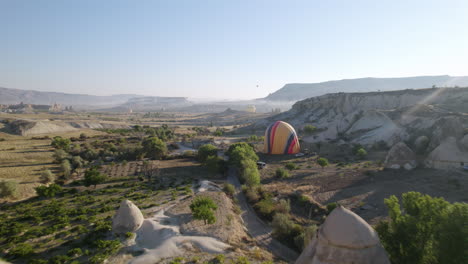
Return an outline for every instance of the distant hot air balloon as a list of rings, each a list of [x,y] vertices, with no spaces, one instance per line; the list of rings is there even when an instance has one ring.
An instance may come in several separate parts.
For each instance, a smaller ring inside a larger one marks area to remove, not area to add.
[[[293,127],[289,124],[285,122],[281,121],[277,121],[269,126],[265,133],[264,148],[264,152],[268,154],[295,154],[300,152],[300,147],[298,138],[296,133]]]

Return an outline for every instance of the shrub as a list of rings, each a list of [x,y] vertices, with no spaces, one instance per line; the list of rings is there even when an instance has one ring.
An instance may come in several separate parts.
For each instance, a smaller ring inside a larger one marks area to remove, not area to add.
[[[298,169],[298,165],[291,162],[287,162],[289,163],[286,163],[285,168],[291,171],[297,169]]]
[[[59,193],[63,190],[62,189],[60,185],[56,184],[52,184],[49,186],[39,186],[35,188],[35,190],[38,196],[42,197],[46,197],[51,198],[49,197],[54,197]]]
[[[84,140],[88,138],[88,137],[85,133],[81,133],[79,137],[81,140]]]
[[[322,168],[322,169],[327,166],[328,166],[329,162],[328,161],[326,158],[319,158],[318,157],[317,162]]]
[[[251,146],[247,143],[243,142],[239,142],[231,145],[226,153],[229,157],[229,162],[236,167],[241,167],[241,163],[242,161],[248,159],[257,162],[259,159],[254,150],[252,146]]]
[[[225,183],[223,187],[223,190],[228,196],[233,197],[235,193],[235,187],[234,185],[229,183]]]
[[[206,163],[205,162],[209,156],[217,156],[217,152],[218,150],[214,145],[208,144],[204,144],[206,145],[203,145],[198,149],[197,158],[199,162],[204,163]]]
[[[62,149],[56,149],[54,152],[53,157],[57,163],[61,163],[64,160],[69,158],[69,154],[65,151]]]
[[[0,182],[0,197],[4,198],[5,197],[16,197],[18,193],[18,183],[15,181],[5,181],[5,180]]]
[[[70,139],[66,139],[59,136],[55,136],[57,137],[54,137],[51,143],[51,147],[52,146],[57,149],[62,149],[66,151],[68,151],[70,147],[71,142]]]
[[[161,159],[167,152],[167,147],[165,142],[157,137],[149,137],[144,140],[142,144],[144,153],[145,153],[148,158],[155,159]]]
[[[46,169],[41,173],[40,178],[41,183],[42,183],[46,184],[54,181],[55,180],[55,176],[50,170]]]
[[[332,213],[330,212],[333,211],[338,205],[337,203],[333,202],[334,203],[329,203],[326,205],[328,213]]]
[[[280,213],[287,214],[290,212],[290,201],[288,200],[282,199],[276,204],[275,211],[276,213]]]
[[[315,225],[311,225],[304,228],[303,229],[300,233],[300,234],[295,237],[294,239],[294,243],[297,248],[301,251],[310,243],[315,234],[317,230],[317,226]]]
[[[67,255],[71,257],[77,257],[82,255],[83,253],[81,248],[75,248],[68,250]]]
[[[255,208],[261,216],[265,217],[265,218],[270,220],[272,217],[276,207],[276,203],[272,198],[268,197],[269,198],[263,199],[261,200],[254,205]]]
[[[216,218],[213,211],[217,209],[218,207],[214,201],[209,197],[203,196],[199,196],[194,199],[190,206],[194,219],[201,220],[203,220],[205,224],[212,224],[216,222]]]
[[[245,190],[245,194],[247,198],[250,202],[255,203],[260,199],[260,196],[255,188],[248,188]]]
[[[67,179],[70,177],[71,173],[71,166],[69,161],[67,160],[63,160],[61,164],[61,169],[63,173],[64,178]]]
[[[96,185],[105,182],[105,181],[107,177],[106,175],[100,173],[96,167],[88,169],[85,173],[84,180],[84,184],[87,188],[88,187],[92,185],[96,188]]]
[[[390,221],[383,221],[378,224],[376,228],[382,243],[389,255],[392,263],[407,264],[430,264],[434,263],[447,264],[465,263],[468,258],[468,229],[466,224],[468,223],[468,204],[464,203],[457,203],[451,204],[441,198],[435,198],[415,192],[410,192],[402,194],[402,208],[400,208],[400,203],[397,197],[392,195],[390,198],[384,200],[389,212]]]
[[[303,130],[306,134],[310,134],[314,133],[317,129],[315,126],[308,124],[309,125],[305,125],[303,129]]]
[[[367,152],[364,148],[359,148],[356,152],[356,156],[357,154],[358,158],[363,159],[367,156]]]
[[[83,159],[79,156],[73,156],[71,162],[72,165],[74,169],[83,167],[84,163]]]
[[[295,246],[295,242],[297,236],[300,236],[303,230],[300,225],[296,224],[291,220],[287,214],[277,213],[273,218],[272,224],[273,230],[273,236],[286,244],[291,246]]]
[[[285,178],[289,178],[290,176],[288,172],[287,170],[286,172],[286,170],[282,168],[278,168],[275,172],[276,177],[279,178],[283,179]]]

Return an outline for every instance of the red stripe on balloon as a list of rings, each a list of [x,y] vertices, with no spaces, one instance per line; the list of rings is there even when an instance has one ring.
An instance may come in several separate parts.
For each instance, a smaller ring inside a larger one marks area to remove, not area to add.
[[[277,127],[279,126],[280,122],[281,121],[276,121],[272,129],[271,134],[270,143],[271,148],[270,150],[272,154],[273,151],[274,139]]]

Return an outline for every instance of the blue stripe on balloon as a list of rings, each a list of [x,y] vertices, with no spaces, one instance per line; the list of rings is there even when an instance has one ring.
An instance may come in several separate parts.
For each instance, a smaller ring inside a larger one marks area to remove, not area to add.
[[[288,151],[289,148],[296,136],[297,135],[293,132],[292,131],[289,137],[286,145],[284,150],[284,154],[289,154]]]
[[[271,125],[270,125],[267,130],[267,140],[268,154],[271,154],[271,144],[270,146],[271,138],[271,133],[272,127],[273,127],[275,123]]]

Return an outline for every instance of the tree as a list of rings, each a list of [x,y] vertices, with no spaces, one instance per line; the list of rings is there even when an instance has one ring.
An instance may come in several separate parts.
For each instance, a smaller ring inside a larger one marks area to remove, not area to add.
[[[68,151],[70,147],[71,143],[70,139],[59,137],[61,136],[58,136],[54,137],[51,143],[51,147],[52,146],[57,149],[62,149],[66,151]]]
[[[360,148],[356,151],[356,155],[361,159],[364,159],[367,155],[368,154],[366,150],[364,148]]]
[[[61,163],[64,160],[68,158],[69,158],[70,155],[65,151],[62,149],[56,149],[54,152],[53,156],[55,160],[57,163]]]
[[[84,163],[83,159],[79,156],[73,156],[71,162],[74,169],[83,167]]]
[[[70,162],[66,159],[62,161],[61,165],[61,169],[63,173],[64,178],[67,179],[70,177],[71,173],[71,167]]]
[[[47,197],[49,198],[54,197],[59,193],[63,190],[62,189],[60,185],[54,184],[49,185],[51,186],[39,186],[35,188],[36,193],[41,197]]]
[[[50,170],[46,169],[41,173],[40,177],[40,181],[45,184],[52,182],[55,180],[55,176]]]
[[[310,134],[314,133],[317,129],[315,126],[308,124],[309,125],[305,125],[303,129],[306,134]]]
[[[87,188],[88,187],[92,185],[96,188],[96,185],[101,183],[105,182],[105,181],[107,177],[106,175],[100,173],[96,167],[95,167],[88,169],[85,173],[84,180],[84,184]]]
[[[246,159],[251,160],[256,163],[259,159],[254,150],[250,145],[244,142],[240,143],[236,143],[230,146],[230,147],[227,152],[228,157],[229,156],[229,163],[237,167],[241,167],[241,162]]]
[[[87,139],[87,135],[85,133],[81,133],[79,137],[82,141],[83,140]]]
[[[198,150],[197,158],[199,162],[204,163],[208,157],[209,156],[216,156],[217,154],[218,149],[213,145],[209,144],[204,144],[206,145],[202,145]]]
[[[247,186],[252,187],[260,184],[260,177],[256,162],[250,159],[243,159],[241,163],[241,169],[242,167],[241,174],[241,179],[244,181]]]
[[[143,150],[148,158],[155,159],[161,159],[167,152],[167,148],[166,143],[157,137],[149,137],[144,140],[142,144],[143,146]]]
[[[317,162],[322,168],[323,170],[324,168],[324,167],[328,166],[329,162],[328,161],[326,158],[319,158],[318,160],[317,158]]]
[[[451,204],[441,198],[435,198],[416,192],[403,193],[400,209],[400,202],[396,196],[392,196],[384,200],[389,212],[390,221],[383,221],[378,224],[376,228],[382,243],[389,255],[392,263],[407,264],[446,264],[467,263],[468,257],[468,228],[466,224],[468,221],[468,204],[464,203],[457,203]]]
[[[201,220],[203,220],[205,224],[212,224],[216,222],[216,218],[214,214],[214,212],[218,207],[216,203],[209,197],[203,196],[199,196],[194,199],[190,206],[194,219]]]
[[[14,181],[5,181],[5,180],[0,182],[0,197],[4,198],[5,197],[16,197],[18,193],[18,183]]]

